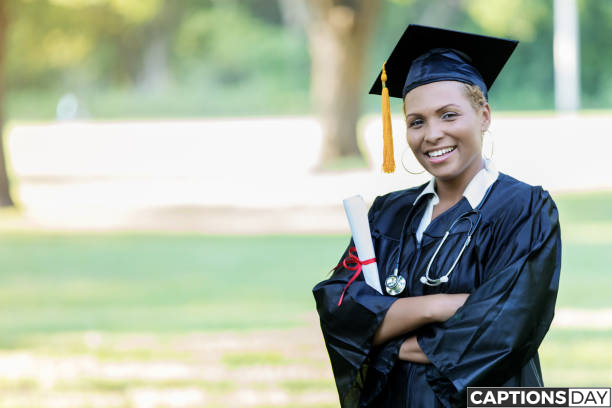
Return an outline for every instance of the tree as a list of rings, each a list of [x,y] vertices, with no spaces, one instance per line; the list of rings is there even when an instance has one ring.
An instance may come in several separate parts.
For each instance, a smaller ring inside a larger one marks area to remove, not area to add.
[[[302,0],[301,7],[305,10],[303,22],[308,36],[311,59],[311,87],[312,99],[322,123],[324,138],[322,161],[327,162],[342,156],[359,155],[356,134],[356,124],[361,112],[362,83],[367,43],[380,12],[382,0]],[[288,7],[289,1],[280,1],[281,7]]]
[[[323,128],[324,140],[322,156],[322,164],[343,156],[359,155],[356,133],[356,125],[361,113],[361,101],[364,94],[363,83],[364,66],[368,52],[367,46],[379,17],[384,2],[380,0],[304,0],[297,2],[290,0],[279,0],[285,21],[290,24],[300,24],[306,28],[311,59],[311,89],[312,99]],[[459,0],[447,1],[430,1],[417,3],[413,0],[389,0],[397,5],[406,7],[418,5],[423,7],[422,16],[424,21],[432,19],[438,22],[446,20],[455,14],[462,4]],[[409,9],[406,14],[410,15],[413,10]]]
[[[133,67],[123,58],[123,64],[114,64],[120,67],[129,66],[141,84],[146,84],[152,87],[163,87],[167,74],[167,63],[168,46],[164,36],[168,35],[167,31],[176,24],[176,16],[169,0],[139,0],[119,1],[105,0],[95,3],[86,2],[79,0],[57,0],[32,4],[18,0],[9,5],[7,0],[0,0],[0,206],[13,206],[7,172],[3,139],[3,103],[7,82],[2,74],[8,69],[15,70],[15,66],[7,66],[7,36],[9,19],[15,25],[28,23],[26,28],[36,27],[36,30],[20,30],[31,34],[29,40],[34,40],[38,47],[31,45],[18,51],[23,54],[18,61],[11,61],[26,72],[22,78],[45,76],[40,73],[61,72],[82,62],[86,57],[94,52],[94,45],[101,37],[115,38],[108,34],[124,31],[129,28],[133,32],[139,30],[144,34],[131,37],[143,40],[136,45],[144,49],[144,56],[138,54],[133,60]],[[146,69],[152,65],[157,65],[158,71]],[[40,19],[33,22],[26,19],[33,16]],[[81,27],[77,36],[74,31],[74,27]],[[19,8],[20,15],[13,14]],[[109,16],[114,17],[109,24]],[[132,50],[124,45],[123,49]],[[10,19],[9,14],[16,18]]]
[[[3,106],[4,84],[2,73],[2,69],[4,61],[6,38],[7,26],[8,20],[6,2],[2,1],[0,4],[0,206],[5,207],[14,205],[10,195],[9,186],[6,163],[5,162],[3,128]]]

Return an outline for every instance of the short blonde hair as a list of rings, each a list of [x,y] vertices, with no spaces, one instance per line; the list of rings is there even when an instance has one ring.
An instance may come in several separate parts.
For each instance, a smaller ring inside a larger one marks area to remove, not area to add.
[[[466,96],[469,98],[472,105],[476,111],[477,111],[487,103],[486,99],[482,91],[479,86],[465,83],[463,83],[464,88]]]

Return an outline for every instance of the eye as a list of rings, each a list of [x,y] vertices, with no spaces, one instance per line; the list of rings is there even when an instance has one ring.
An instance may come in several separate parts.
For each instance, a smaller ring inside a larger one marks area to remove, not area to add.
[[[425,122],[421,119],[416,119],[408,123],[410,128],[415,128],[420,126]]]
[[[446,112],[442,115],[442,119],[444,120],[448,119],[452,119],[457,116],[458,116],[458,114],[454,112]]]

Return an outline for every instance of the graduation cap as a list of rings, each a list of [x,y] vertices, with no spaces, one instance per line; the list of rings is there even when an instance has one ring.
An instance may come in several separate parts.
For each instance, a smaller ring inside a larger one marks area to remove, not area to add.
[[[389,97],[403,98],[411,90],[419,86],[438,81],[457,81],[478,86],[488,99],[488,92],[498,75],[518,44],[518,41],[412,24],[408,26],[381,70],[369,93],[382,95],[383,131],[384,144],[383,155],[383,170],[388,173],[394,171],[393,149]]]

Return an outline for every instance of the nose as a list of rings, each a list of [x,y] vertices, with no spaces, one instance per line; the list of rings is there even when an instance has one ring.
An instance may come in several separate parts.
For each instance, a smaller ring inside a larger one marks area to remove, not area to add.
[[[438,140],[442,138],[444,134],[441,126],[434,121],[430,121],[430,122],[426,128],[424,134],[424,141],[432,144],[436,144]]]

